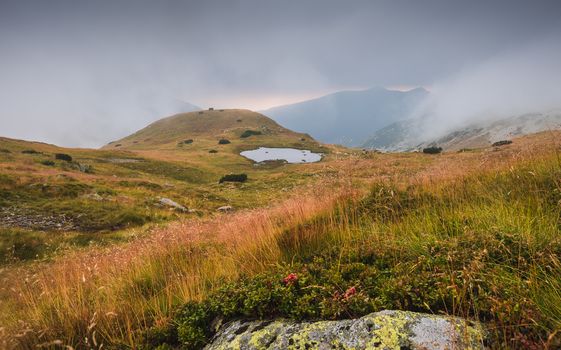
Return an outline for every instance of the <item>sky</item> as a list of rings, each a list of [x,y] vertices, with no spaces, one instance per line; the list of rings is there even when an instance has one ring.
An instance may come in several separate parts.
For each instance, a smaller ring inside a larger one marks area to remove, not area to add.
[[[159,118],[178,111],[188,102],[201,107],[262,109],[320,96],[333,91],[381,86],[399,89],[423,85],[444,93],[446,100],[436,98],[429,106],[443,116],[455,113],[452,101],[460,101],[461,106],[469,105],[466,93],[474,93],[477,99],[488,99],[483,84],[493,83],[494,92],[515,84],[532,84],[512,94],[522,97],[536,91],[542,80],[544,89],[561,85],[561,68],[555,60],[561,51],[561,2],[542,0],[527,1],[511,0],[459,1],[343,0],[222,0],[188,1],[166,0],[48,0],[0,0],[0,136],[43,141],[65,146],[97,147],[128,134]],[[501,105],[509,101],[510,92],[499,96]],[[512,79],[513,71],[525,71],[518,79]],[[554,92],[547,103],[561,97]],[[467,115],[477,114],[478,108],[471,108]],[[493,79],[483,79],[491,71]],[[522,103],[520,109],[532,107]]]

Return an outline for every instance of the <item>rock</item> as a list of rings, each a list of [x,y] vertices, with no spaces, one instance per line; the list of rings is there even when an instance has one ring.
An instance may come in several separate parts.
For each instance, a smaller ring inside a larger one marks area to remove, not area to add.
[[[433,315],[402,311],[383,311],[367,315],[359,319],[335,321],[298,322],[281,320],[273,321],[234,321],[223,326],[210,344],[205,347],[206,350],[231,349],[249,350],[266,349],[366,349],[421,349],[425,350],[438,349],[484,349],[483,341],[484,333],[480,325],[460,318]]]
[[[160,198],[159,201],[159,203],[163,205],[174,209],[183,212],[187,212],[187,208],[186,208],[178,203],[168,198]]]
[[[93,168],[92,166],[87,164],[77,163],[76,165],[78,170],[81,172],[86,173],[91,173],[93,172]]]
[[[233,207],[229,205],[225,205],[227,206],[224,206],[217,208],[217,211],[224,212],[228,212],[233,211]]]

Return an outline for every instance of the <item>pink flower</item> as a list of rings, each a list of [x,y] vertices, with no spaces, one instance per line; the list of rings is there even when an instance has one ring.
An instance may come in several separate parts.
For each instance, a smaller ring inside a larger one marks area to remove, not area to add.
[[[298,280],[298,276],[294,273],[289,273],[283,280],[284,284],[288,285],[293,284]]]
[[[353,287],[348,288],[344,294],[343,298],[346,299],[347,299],[352,296],[356,294],[356,289],[353,285]]]

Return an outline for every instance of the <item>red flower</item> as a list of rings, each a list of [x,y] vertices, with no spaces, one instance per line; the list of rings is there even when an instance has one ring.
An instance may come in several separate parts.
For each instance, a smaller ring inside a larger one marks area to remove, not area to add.
[[[284,284],[288,285],[293,284],[298,280],[298,276],[294,273],[289,273],[283,280]]]
[[[353,285],[353,287],[348,288],[344,294],[344,299],[347,299],[353,295],[356,294],[356,289]]]

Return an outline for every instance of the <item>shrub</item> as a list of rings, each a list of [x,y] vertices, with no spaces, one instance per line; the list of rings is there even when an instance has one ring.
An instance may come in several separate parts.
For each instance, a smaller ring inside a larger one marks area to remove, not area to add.
[[[25,154],[39,154],[41,153],[37,151],[32,149],[27,149],[29,150],[24,150],[20,153]]]
[[[441,153],[443,149],[441,147],[437,147],[433,146],[433,147],[424,148],[423,151],[423,153],[428,154],[436,154]]]
[[[77,169],[82,172],[90,174],[94,172],[92,166],[88,164],[85,164],[77,163],[76,166]]]
[[[0,153],[11,153],[11,151],[7,149],[0,149]]]
[[[250,130],[246,130],[239,136],[242,138],[247,138],[254,135],[262,135],[262,132],[260,131]]]
[[[44,160],[40,162],[42,164],[46,166],[54,166],[55,164],[55,162],[51,160]]]
[[[218,153],[218,151],[213,149],[212,149],[208,151],[210,152],[209,153],[215,154],[213,153]]]
[[[186,144],[191,144],[193,143],[193,139],[188,139],[186,140],[185,140],[181,143]]]
[[[228,182],[243,182],[247,181],[248,177],[247,174],[230,174],[223,176],[219,181],[219,183]]]
[[[72,157],[70,155],[62,153],[56,153],[55,155],[55,159],[70,162],[72,161]]]
[[[501,140],[499,141],[498,141],[492,144],[492,146],[496,147],[505,145],[512,144],[512,141],[510,140]]]
[[[218,144],[223,145],[232,143],[227,139],[220,139],[218,142]]]

